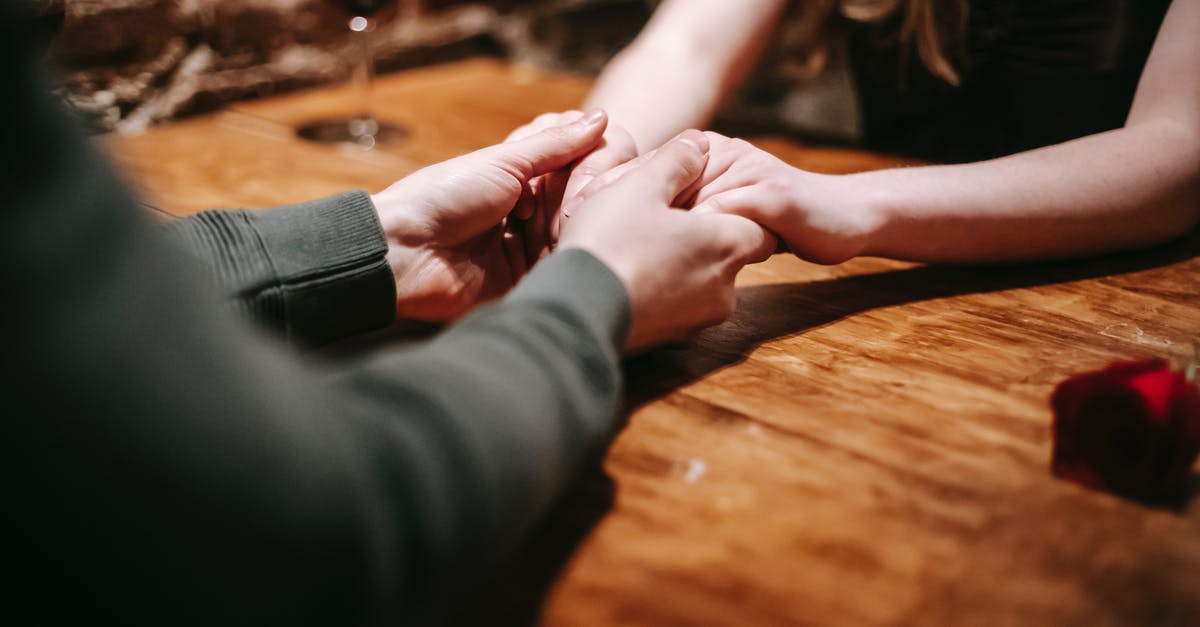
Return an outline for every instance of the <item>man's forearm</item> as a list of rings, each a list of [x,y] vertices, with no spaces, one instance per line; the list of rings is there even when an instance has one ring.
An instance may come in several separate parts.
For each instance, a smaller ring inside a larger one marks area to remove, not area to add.
[[[6,563],[21,575],[13,591],[15,615],[36,615],[48,624],[204,625],[242,623],[305,625],[424,624],[467,578],[499,554],[552,497],[587,450],[603,442],[619,399],[618,347],[623,343],[629,315],[625,289],[607,267],[585,253],[552,255],[510,296],[418,348],[386,348],[373,360],[324,368],[253,331],[217,304],[221,297],[194,262],[147,224],[129,194],[34,78],[26,3],[0,0],[0,79],[14,89],[0,109],[18,123],[0,144],[1,178],[9,203],[0,215],[0,259],[9,306],[0,308],[0,327],[10,331],[5,362],[15,365],[5,399],[10,487],[16,545]],[[285,275],[306,243],[283,238],[272,260]],[[377,229],[350,258],[349,268],[382,255]]]
[[[439,616],[485,569],[506,552],[570,481],[574,470],[607,439],[619,399],[618,347],[624,343],[630,309],[620,280],[596,258],[582,251],[565,251],[548,257],[506,299],[473,313],[430,342],[411,350],[387,352],[334,377],[334,388],[346,394],[342,429],[357,444],[351,461],[371,470],[358,488],[361,511],[387,512],[384,533],[397,541],[393,547],[382,541],[375,549],[394,552],[377,556],[394,570],[397,579],[374,582],[411,608],[398,616],[421,620]]]

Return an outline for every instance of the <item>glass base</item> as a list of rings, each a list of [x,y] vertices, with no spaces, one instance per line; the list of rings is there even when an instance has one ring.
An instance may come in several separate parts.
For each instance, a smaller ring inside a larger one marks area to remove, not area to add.
[[[401,125],[381,122],[370,118],[343,118],[319,120],[304,124],[297,131],[297,135],[304,139],[320,143],[337,144],[349,144],[368,149],[381,145],[395,144],[409,137],[409,130]]]

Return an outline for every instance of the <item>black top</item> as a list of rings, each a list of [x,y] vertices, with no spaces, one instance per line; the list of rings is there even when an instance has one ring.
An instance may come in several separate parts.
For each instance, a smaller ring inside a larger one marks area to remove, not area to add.
[[[438,622],[469,588],[468,583],[507,550],[566,484],[573,468],[606,441],[619,398],[618,352],[629,322],[623,285],[604,264],[582,250],[554,254],[539,264],[508,297],[467,317],[433,339],[335,364],[323,363],[284,342],[319,343],[388,323],[394,315],[394,286],[383,256],[387,248],[370,198],[361,192],[263,213],[209,213],[168,226],[169,238],[150,224],[113,173],[49,99],[35,74],[23,2],[0,0],[0,170],[0,329],[4,333],[2,395],[7,614],[30,624],[147,625],[394,625]],[[273,329],[272,335],[253,328],[247,318]]]
[[[1140,74],[1170,0],[971,0],[965,38],[949,58],[963,80],[957,89],[926,70],[914,51],[903,52],[897,44],[898,20],[877,24],[850,25],[851,62],[860,98],[865,142],[872,148],[947,162],[976,160],[1022,151],[1120,127],[1127,116]]]

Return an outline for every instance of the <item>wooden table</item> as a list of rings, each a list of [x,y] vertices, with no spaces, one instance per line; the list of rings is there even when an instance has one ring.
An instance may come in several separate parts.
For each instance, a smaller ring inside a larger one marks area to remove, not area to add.
[[[582,479],[486,599],[476,601],[480,625],[539,618],[551,625],[1200,625],[1200,497],[1174,509],[1151,508],[1056,480],[1051,475],[1048,394],[1063,377],[1116,360],[1159,356],[1183,360],[1200,331],[1200,238],[1195,235],[1151,251],[1059,264],[994,267],[932,267],[868,258],[825,268],[780,255],[741,274],[738,313],[688,346],[651,353],[629,363],[628,418],[597,471]],[[360,187],[376,190],[418,167],[492,143],[538,112],[576,107],[589,86],[586,80],[476,60],[385,76],[378,86],[379,108],[414,131],[407,143],[373,152],[313,145],[294,138],[291,129],[299,122],[351,109],[345,91],[322,90],[242,104],[139,136],[105,138],[105,143],[154,205],[175,216],[211,207],[266,207]],[[847,172],[898,164],[896,159],[846,150],[810,148],[782,138],[756,138],[757,143],[795,165],[823,172]]]

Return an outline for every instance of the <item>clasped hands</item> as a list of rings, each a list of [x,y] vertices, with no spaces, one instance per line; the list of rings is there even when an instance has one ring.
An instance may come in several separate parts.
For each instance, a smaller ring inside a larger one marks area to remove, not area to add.
[[[604,112],[547,114],[514,132],[505,142],[419,170],[373,196],[389,246],[387,258],[395,277],[398,316],[429,321],[449,321],[509,291],[534,264],[552,250],[580,248],[603,261],[625,285],[631,306],[631,326],[625,349],[633,351],[682,338],[728,317],[735,305],[733,278],[743,266],[765,260],[777,248],[774,232],[791,233],[809,226],[784,224],[781,197],[796,191],[781,188],[775,168],[791,168],[742,141],[690,130],[652,151],[638,157],[627,132],[608,124]],[[843,243],[835,237],[816,256],[830,260],[855,254],[852,230],[835,224],[833,230],[850,232]]]

